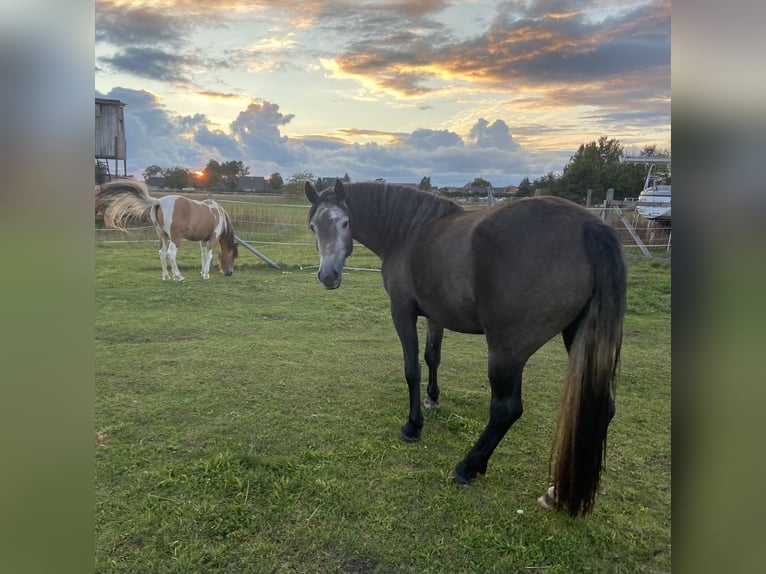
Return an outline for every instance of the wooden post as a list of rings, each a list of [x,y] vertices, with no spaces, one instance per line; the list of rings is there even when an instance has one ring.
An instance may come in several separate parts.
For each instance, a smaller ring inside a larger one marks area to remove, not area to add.
[[[603,221],[611,225],[611,216],[614,190],[613,188],[609,188],[606,193],[606,197],[604,201],[603,217]]]
[[[542,191],[540,188],[536,188],[534,192],[534,196],[536,197],[540,197],[542,195]]]
[[[591,208],[592,204],[592,189],[588,189],[587,191],[586,204],[586,208]]]

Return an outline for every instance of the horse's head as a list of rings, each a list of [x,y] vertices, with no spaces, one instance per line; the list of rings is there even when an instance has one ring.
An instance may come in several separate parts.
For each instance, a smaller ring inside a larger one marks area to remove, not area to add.
[[[226,276],[232,275],[235,262],[238,257],[238,244],[234,238],[234,233],[229,220],[228,215],[226,215],[226,226],[224,231],[219,240],[219,256],[218,256],[220,271]]]
[[[336,180],[335,186],[318,193],[310,182],[305,183],[305,194],[312,205],[308,215],[308,224],[315,236],[320,259],[318,279],[327,289],[334,289],[340,287],[343,266],[346,258],[351,254],[353,243],[348,207],[345,200],[345,188],[340,181]]]

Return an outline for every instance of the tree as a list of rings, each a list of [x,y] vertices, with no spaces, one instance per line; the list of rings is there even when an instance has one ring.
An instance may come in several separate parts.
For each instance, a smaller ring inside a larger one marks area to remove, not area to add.
[[[238,190],[239,186],[239,178],[247,176],[249,173],[249,167],[245,166],[242,161],[231,160],[220,165],[221,173],[224,184],[224,190],[230,192],[234,192]]]
[[[150,165],[145,169],[143,173],[143,177],[145,181],[152,177],[162,176],[164,174],[164,170],[160,166],[156,165]]]
[[[249,167],[244,165],[242,161],[232,160],[221,163],[211,158],[204,170],[204,175],[199,179],[206,189],[233,192],[239,188],[239,179],[249,174]]]
[[[592,190],[592,203],[602,202],[605,197],[607,188],[614,188],[620,174],[621,168],[619,159],[623,152],[623,148],[617,140],[602,136],[598,141],[582,144],[571,158],[563,173],[557,195],[584,204],[588,190]]]
[[[221,171],[221,166],[219,162],[211,158],[203,171],[204,175],[200,179],[205,189],[212,190],[218,190],[223,189],[223,179]]]
[[[480,177],[476,177],[470,185],[472,187],[492,187],[492,183]]]
[[[164,171],[163,187],[180,190],[189,186],[190,176],[189,172],[187,169],[179,167],[174,167]]]
[[[314,174],[310,172],[296,172],[289,177],[283,188],[283,194],[299,195],[304,193],[305,186],[305,182],[315,180]]]
[[[525,177],[519,184],[516,191],[515,196],[518,197],[530,197],[534,195],[534,185],[530,181],[528,177]]]
[[[272,190],[276,191],[282,189],[284,182],[282,177],[279,172],[275,172],[270,175],[268,183],[268,187]]]
[[[418,186],[418,189],[425,191],[430,191],[431,187],[430,175],[422,178]]]
[[[551,171],[537,179],[533,183],[533,193],[539,188],[542,195],[549,195],[562,196],[562,177]]]

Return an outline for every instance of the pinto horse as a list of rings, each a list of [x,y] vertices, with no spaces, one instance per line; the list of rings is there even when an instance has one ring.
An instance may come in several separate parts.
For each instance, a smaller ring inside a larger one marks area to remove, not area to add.
[[[226,277],[232,274],[235,261],[238,256],[238,248],[229,216],[214,200],[196,201],[180,195],[169,195],[158,198],[152,197],[143,183],[124,178],[101,185],[96,194],[96,211],[103,213],[105,225],[124,230],[127,220],[144,218],[148,213],[160,239],[160,256],[164,280],[170,279],[167,269],[167,259],[169,259],[174,279],[180,281],[185,279],[178,269],[176,258],[182,239],[200,241],[202,266],[201,272],[203,279],[209,279],[209,271],[216,245],[220,245],[219,256],[219,268]]]
[[[340,287],[344,262],[351,253],[353,238],[379,255],[383,282],[390,299],[391,315],[403,349],[405,378],[409,389],[409,416],[399,435],[408,442],[420,439],[423,422],[420,400],[421,380],[416,323],[419,315],[428,319],[424,358],[429,370],[425,408],[439,408],[441,399],[437,378],[444,329],[485,335],[488,347],[488,375],[491,391],[489,422],[473,447],[451,472],[452,480],[463,485],[485,473],[490,456],[511,426],[522,414],[522,371],[529,357],[554,336],[561,332],[569,358],[551,461],[556,458],[551,487],[537,500],[544,506],[583,516],[592,510],[605,454],[607,428],[614,414],[614,381],[620,354],[626,299],[626,268],[619,239],[609,226],[577,204],[555,197],[528,198],[470,212],[451,201],[409,188],[377,183],[336,184],[320,193],[307,181],[304,192],[311,204],[307,223],[315,235],[320,258],[318,279],[328,290]]]

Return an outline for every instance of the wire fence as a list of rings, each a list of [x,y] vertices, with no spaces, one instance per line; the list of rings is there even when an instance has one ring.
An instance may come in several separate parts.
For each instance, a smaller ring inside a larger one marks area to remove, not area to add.
[[[274,245],[299,249],[314,248],[315,241],[305,222],[309,206],[305,203],[292,203],[269,200],[260,197],[241,200],[216,197],[229,214],[237,236],[255,247]],[[644,257],[669,258],[671,251],[671,226],[667,223],[644,219],[628,206],[621,209],[609,209],[607,215],[620,238],[626,253]],[[104,228],[102,221],[96,220],[95,242],[157,242],[157,236],[153,226],[147,222],[131,226],[126,231]],[[592,213],[604,218],[604,208],[591,208]],[[482,208],[478,205],[468,209]],[[355,249],[362,246],[355,245]]]

